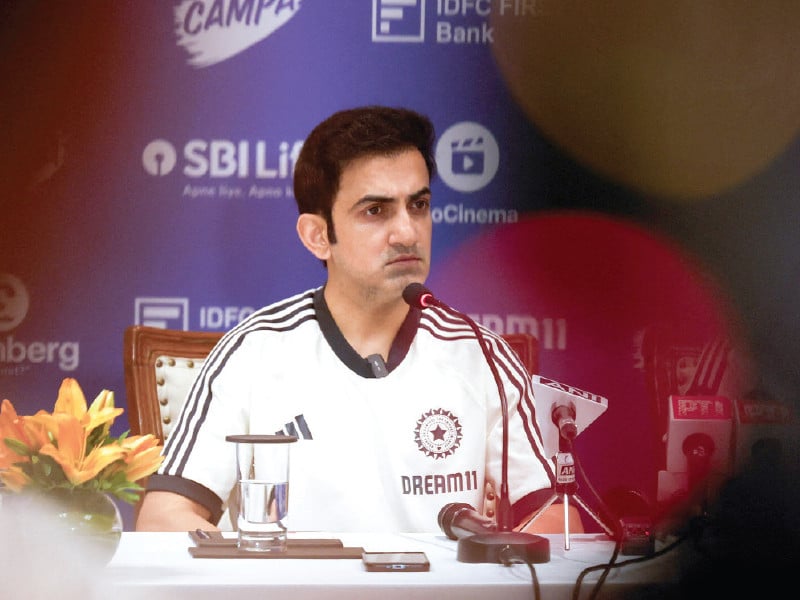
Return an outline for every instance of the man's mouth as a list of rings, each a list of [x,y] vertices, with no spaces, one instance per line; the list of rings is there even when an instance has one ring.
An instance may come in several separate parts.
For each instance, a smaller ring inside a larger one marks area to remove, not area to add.
[[[394,264],[403,264],[411,262],[416,262],[421,260],[419,256],[413,255],[400,255],[389,260],[387,264],[391,265]]]

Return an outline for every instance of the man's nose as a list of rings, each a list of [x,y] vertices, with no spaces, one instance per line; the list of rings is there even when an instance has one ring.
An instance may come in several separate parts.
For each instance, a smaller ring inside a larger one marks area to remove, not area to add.
[[[400,210],[393,220],[390,242],[405,245],[410,245],[416,242],[417,238],[417,232],[414,221],[407,210]]]

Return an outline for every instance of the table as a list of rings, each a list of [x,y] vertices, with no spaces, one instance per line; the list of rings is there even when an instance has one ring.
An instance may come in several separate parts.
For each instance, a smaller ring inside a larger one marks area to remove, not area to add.
[[[145,598],[149,600],[282,598],[291,599],[341,599],[420,600],[429,598],[439,600],[532,599],[534,595],[531,573],[527,565],[478,564],[458,562],[457,543],[442,535],[404,534],[303,534],[312,537],[336,537],[346,546],[358,546],[375,551],[425,551],[431,563],[431,571],[418,573],[368,573],[358,559],[324,559],[242,558],[224,559],[193,558],[187,550],[192,543],[187,533],[125,532],[113,560],[92,580],[96,599],[125,600],[129,598]],[[586,567],[606,563],[612,555],[613,543],[602,534],[578,534],[570,536],[570,550],[564,550],[564,535],[549,535],[551,558],[548,563],[535,564],[541,599],[571,598],[578,574]],[[611,570],[602,588],[604,594],[627,591],[632,587],[668,584],[676,579],[677,562],[668,554],[650,561]],[[581,587],[581,597],[587,598],[600,573],[594,572],[586,577]],[[634,558],[622,555],[619,560]]]

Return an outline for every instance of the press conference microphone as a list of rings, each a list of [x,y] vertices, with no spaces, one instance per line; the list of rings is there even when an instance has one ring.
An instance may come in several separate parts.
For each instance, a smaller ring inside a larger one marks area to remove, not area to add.
[[[503,430],[501,487],[497,513],[498,526],[500,531],[512,531],[512,518],[509,494],[507,470],[508,466],[508,404],[504,388],[494,358],[491,353],[482,332],[475,321],[465,314],[458,311],[435,297],[433,293],[422,284],[414,282],[406,286],[402,294],[403,299],[411,306],[420,309],[436,306],[459,317],[469,325],[475,334],[486,361],[492,372],[498,391],[501,405]]]
[[[578,432],[577,425],[575,420],[576,414],[574,405],[559,404],[553,406],[551,417],[553,422],[557,427],[561,437],[569,441],[576,439]]]
[[[432,292],[421,283],[410,283],[404,290],[402,295],[407,304],[416,308],[423,309],[432,306],[439,306],[448,310],[450,307],[436,299]]]
[[[442,507],[438,516],[438,523],[443,532],[452,540],[456,540],[476,534],[497,532],[497,527],[492,520],[482,515],[471,505],[464,503],[449,503]]]
[[[497,526],[481,515],[472,506],[462,503],[447,504],[441,509],[438,517],[439,525],[450,539],[458,539],[457,559],[462,562],[479,563],[495,562],[508,565],[515,559],[521,559],[528,563],[541,563],[550,561],[549,540],[541,536],[512,531],[512,517],[508,481],[508,432],[509,426],[508,403],[494,357],[491,352],[482,331],[473,319],[436,298],[430,290],[420,283],[411,283],[403,290],[402,297],[410,306],[420,309],[436,306],[463,319],[474,332],[485,359],[491,371],[498,390],[502,414],[502,456],[500,495],[497,511]]]

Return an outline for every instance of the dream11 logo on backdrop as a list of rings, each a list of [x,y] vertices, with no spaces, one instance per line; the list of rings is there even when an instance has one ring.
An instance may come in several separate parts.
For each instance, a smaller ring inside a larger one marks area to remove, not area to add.
[[[175,7],[174,14],[179,45],[185,48],[189,55],[188,64],[198,68],[207,67],[229,59],[266,38],[288,22],[300,9],[301,0],[184,0]]]
[[[57,364],[62,371],[74,371],[79,365],[79,342],[40,341],[24,342],[15,338],[11,332],[25,320],[30,306],[30,296],[24,283],[17,277],[8,273],[0,273],[0,335],[5,335],[5,338],[0,338],[0,376],[20,376],[29,369],[31,364]]]

